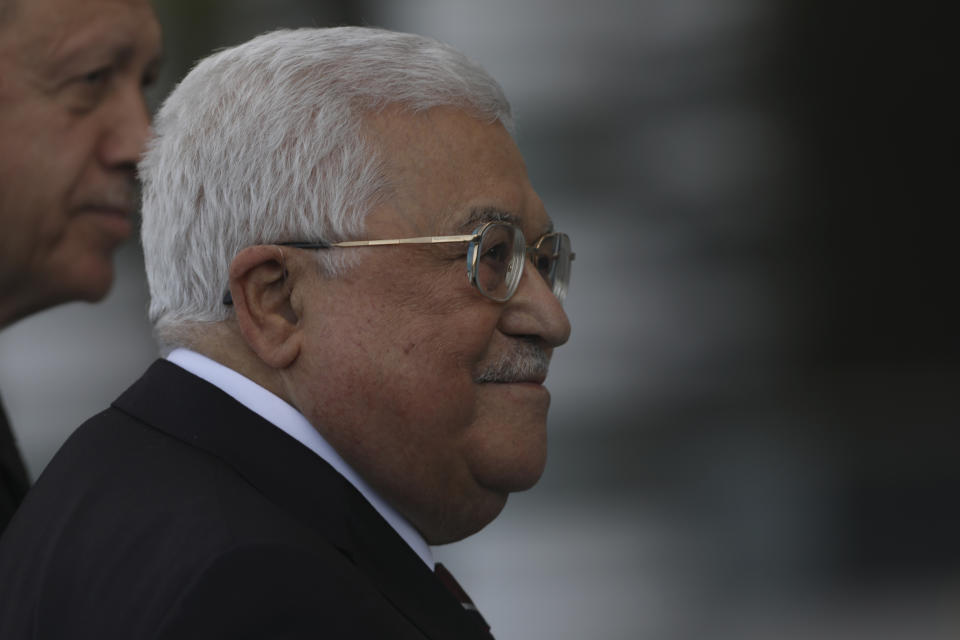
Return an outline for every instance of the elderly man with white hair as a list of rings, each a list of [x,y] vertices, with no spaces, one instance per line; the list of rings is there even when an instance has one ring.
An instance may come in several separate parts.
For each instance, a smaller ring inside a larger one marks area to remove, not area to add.
[[[79,427],[45,471],[0,544],[0,638],[490,638],[489,627],[446,569],[434,563],[430,546],[461,540],[495,519],[511,492],[532,487],[545,468],[548,394],[544,386],[552,350],[567,341],[571,327],[562,308],[573,256],[568,237],[554,230],[512,137],[510,108],[495,80],[453,48],[419,36],[359,28],[276,31],[202,60],[169,97],[156,118],[156,135],[140,166],[144,195],[142,238],[151,296],[150,313],[164,355],[108,409]]]

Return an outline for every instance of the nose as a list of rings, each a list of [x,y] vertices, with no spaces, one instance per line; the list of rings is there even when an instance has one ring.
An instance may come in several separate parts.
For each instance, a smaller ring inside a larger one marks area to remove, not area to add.
[[[107,168],[134,169],[143,151],[150,132],[150,115],[141,89],[139,85],[122,88],[113,97],[112,108],[104,110],[104,129],[100,143],[100,160]]]
[[[545,346],[551,348],[560,346],[569,340],[571,328],[569,320],[560,302],[553,293],[552,289],[529,260],[524,260],[524,272],[515,293],[506,303],[499,325],[503,333],[517,337],[535,337],[541,340]]]

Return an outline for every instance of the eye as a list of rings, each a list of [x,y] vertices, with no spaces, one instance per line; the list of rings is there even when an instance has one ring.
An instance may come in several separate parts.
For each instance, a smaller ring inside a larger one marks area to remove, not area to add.
[[[73,111],[77,113],[84,113],[96,107],[107,93],[112,81],[114,70],[113,66],[102,66],[76,76],[65,86],[62,95],[66,105]]]
[[[111,67],[102,67],[89,72],[80,77],[82,82],[87,85],[98,85],[105,84],[110,78],[112,71]]]
[[[141,88],[146,89],[152,87],[155,83],[158,77],[158,72],[154,69],[148,69],[143,75],[141,79]]]
[[[552,270],[553,262],[552,256],[539,253],[534,256],[534,264],[539,273],[545,277],[549,277]]]
[[[507,261],[509,257],[509,248],[507,242],[504,241],[491,244],[484,247],[485,250],[482,257],[484,259],[502,263]]]

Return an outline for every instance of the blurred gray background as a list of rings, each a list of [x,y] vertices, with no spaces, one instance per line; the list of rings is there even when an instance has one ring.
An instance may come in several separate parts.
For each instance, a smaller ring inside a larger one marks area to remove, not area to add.
[[[197,58],[275,27],[365,24],[431,35],[463,50],[500,80],[518,115],[518,140],[535,185],[560,229],[571,234],[577,256],[567,308],[575,331],[570,343],[556,353],[548,382],[553,394],[550,463],[538,487],[512,498],[501,518],[473,538],[437,551],[474,598],[500,640],[685,638],[960,638],[960,488],[957,392],[960,387],[954,244],[944,225],[956,212],[957,112],[947,97],[956,81],[956,58],[947,54],[947,21],[921,3],[861,4],[751,0],[362,0],[157,0],[167,58],[155,105]],[[74,427],[115,398],[157,356],[145,318],[147,296],[140,249],[133,241],[120,252],[118,282],[105,304],[67,304],[0,332],[0,388],[34,478]]]

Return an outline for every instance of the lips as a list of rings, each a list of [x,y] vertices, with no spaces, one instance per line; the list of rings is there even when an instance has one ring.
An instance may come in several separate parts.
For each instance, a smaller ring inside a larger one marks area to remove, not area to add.
[[[98,192],[90,193],[85,197],[79,199],[78,211],[85,213],[99,213],[126,219],[131,218],[137,206],[136,187],[134,182],[117,182]]]
[[[99,237],[111,248],[115,247],[130,237],[133,231],[133,225],[132,221],[135,205],[129,200],[111,199],[113,200],[94,200],[84,203],[75,210],[78,217],[86,219],[98,232]]]
[[[82,204],[78,209],[82,212],[99,213],[125,218],[131,218],[136,205],[130,200],[113,200],[109,201],[94,201]]]

